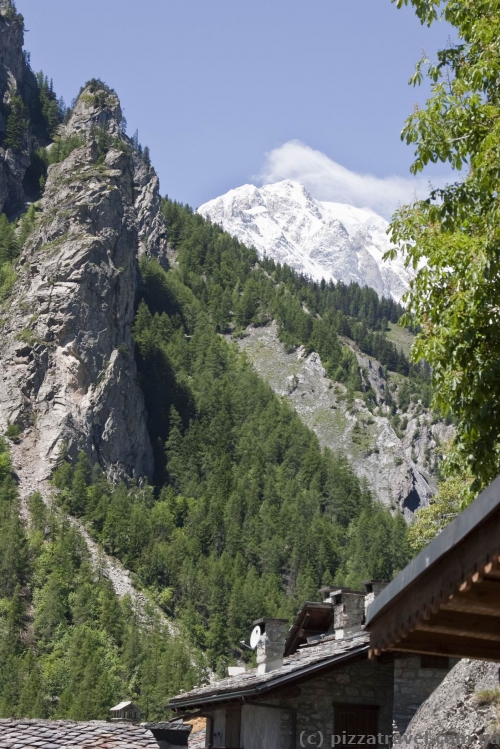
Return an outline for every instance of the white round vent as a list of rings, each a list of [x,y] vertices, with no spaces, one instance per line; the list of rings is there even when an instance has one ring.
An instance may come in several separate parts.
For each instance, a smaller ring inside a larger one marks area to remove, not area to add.
[[[251,648],[255,650],[257,647],[260,639],[262,635],[262,631],[259,625],[255,626],[251,634],[250,639],[250,644]]]

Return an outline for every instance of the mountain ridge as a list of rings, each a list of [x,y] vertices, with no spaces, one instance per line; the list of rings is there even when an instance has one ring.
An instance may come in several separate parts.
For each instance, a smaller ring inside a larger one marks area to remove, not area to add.
[[[217,224],[249,246],[254,246],[260,257],[269,256],[318,282],[323,279],[371,286],[381,296],[391,297],[399,303],[409,287],[411,276],[400,257],[392,261],[384,261],[383,256],[392,246],[387,234],[388,222],[370,209],[362,209],[346,204],[315,200],[302,184],[290,180],[280,182],[258,188],[253,185],[244,185],[206,203],[197,209],[200,214]]]

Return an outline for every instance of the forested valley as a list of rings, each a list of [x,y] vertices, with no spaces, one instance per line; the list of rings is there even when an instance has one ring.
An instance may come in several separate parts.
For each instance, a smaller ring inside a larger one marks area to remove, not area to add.
[[[356,358],[339,336],[351,336],[365,352],[375,352],[386,365],[408,374],[409,391],[416,398],[428,397],[428,373],[412,365],[385,336],[387,321],[396,321],[402,310],[390,300],[379,300],[373,290],[339,284],[314,284],[269,260],[259,263],[254,252],[180,204],[163,200],[163,211],[175,257],[167,272],[154,259],[141,261],[142,280],[133,332],[155,457],[155,486],[112,486],[82,453],[75,465],[63,458],[53,477],[54,507],[47,509],[36,494],[29,502],[29,524],[20,522],[14,482],[5,470],[0,552],[5,583],[2,594],[3,647],[10,653],[8,673],[0,683],[1,714],[81,718],[105,717],[110,704],[125,694],[135,698],[149,717],[160,716],[164,698],[203,679],[210,668],[222,676],[228,664],[250,657],[239,644],[253,619],[266,614],[291,618],[305,600],[317,599],[319,586],[334,581],[354,588],[367,578],[391,578],[409,559],[406,522],[376,502],[342,456],[320,448],[316,437],[286,403],[273,394],[223,334],[230,330],[239,336],[249,324],[262,325],[276,318],[284,345],[319,351],[330,376],[370,403],[372,393],[363,392]],[[92,568],[81,536],[67,519],[80,517],[105,550],[130,569],[151,602],[150,621],[143,621],[128,599],[119,601],[106,578]],[[174,620],[180,634],[171,636],[158,610]],[[13,241],[11,225],[3,218],[3,245]],[[16,548],[24,550],[13,569]],[[75,660],[68,655],[79,650],[83,655]]]
[[[91,465],[85,453],[70,456],[63,450],[51,480],[51,499],[36,493],[21,499],[10,451],[23,437],[18,423],[9,423],[0,445],[0,702],[0,716],[106,719],[111,705],[125,697],[136,699],[145,719],[162,719],[167,698],[208,678],[210,672],[223,676],[228,665],[254,658],[241,644],[253,620],[264,615],[291,619],[306,599],[317,600],[319,587],[333,582],[355,588],[368,578],[391,579],[412,556],[404,517],[378,503],[341,453],[321,448],[317,438],[287,403],[260,379],[235,342],[250,327],[275,323],[286,351],[318,352],[330,380],[343,386],[350,402],[360,398],[371,410],[378,402],[358,364],[355,347],[401,378],[398,386],[386,391],[385,404],[394,417],[412,406],[429,407],[432,397],[429,367],[415,364],[387,337],[388,325],[398,323],[404,308],[367,287],[329,282],[315,283],[269,258],[265,259],[182,204],[165,198],[161,202],[161,215],[168,238],[169,265],[145,254],[141,258],[133,328],[134,352],[124,348],[119,355],[134,357],[146,406],[155,467],[153,482],[110,483],[98,465]],[[45,75],[34,76],[36,94],[30,103],[15,97],[4,108],[7,129],[1,145],[16,154],[31,148],[23,189],[32,202],[28,209],[7,211],[0,216],[0,303],[5,314],[13,300],[12,291],[24,267],[18,259],[40,220],[40,202],[50,167],[61,163],[86,143],[84,135],[60,136],[58,128],[72,116]],[[147,603],[141,610],[129,596],[119,598],[104,570],[91,556],[81,529],[90,534],[106,554],[123,564]],[[105,130],[95,130],[97,174],[104,174],[106,153],[113,147],[150,169],[149,150],[127,136],[110,138]],[[103,108],[115,92],[95,79],[88,84],[86,97]],[[27,348],[35,345],[34,333],[26,327],[17,338]],[[12,21],[22,24],[22,18],[12,10]]]

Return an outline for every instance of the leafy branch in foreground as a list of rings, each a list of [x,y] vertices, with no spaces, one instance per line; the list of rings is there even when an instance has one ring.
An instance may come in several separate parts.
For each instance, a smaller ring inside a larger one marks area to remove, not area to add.
[[[442,411],[454,414],[458,435],[444,463],[448,475],[474,475],[475,481],[464,490],[469,499],[496,476],[500,469],[500,250],[499,194],[500,156],[500,1],[494,0],[399,0],[398,6],[412,4],[421,22],[430,24],[440,15],[455,27],[460,42],[438,52],[436,64],[421,60],[410,83],[418,85],[426,74],[431,81],[432,93],[424,108],[415,110],[406,123],[401,137],[409,144],[415,144],[414,174],[430,163],[449,162],[454,169],[461,170],[468,164],[467,174],[455,183],[431,192],[427,200],[420,200],[398,210],[391,225],[392,239],[400,243],[407,265],[419,270],[407,296],[407,319],[422,327],[412,350],[415,361],[426,359],[433,369],[435,401]]]

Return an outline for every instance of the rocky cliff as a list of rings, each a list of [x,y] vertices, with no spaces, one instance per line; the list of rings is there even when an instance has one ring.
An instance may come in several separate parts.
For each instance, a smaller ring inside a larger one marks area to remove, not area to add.
[[[162,258],[167,240],[159,211],[158,180],[153,170],[132,150],[131,143],[122,132],[120,103],[113,91],[95,81],[81,93],[70,119],[60,134],[64,142],[80,143],[64,160],[49,167],[44,197],[37,207],[36,226],[26,242],[17,266],[18,280],[3,312],[0,355],[4,371],[0,379],[0,431],[12,422],[21,430],[21,442],[31,447],[16,458],[25,466],[31,464],[37,480],[48,477],[62,450],[74,456],[81,449],[112,478],[151,476],[153,468],[152,451],[146,427],[146,415],[142,393],[137,383],[131,331],[138,280],[138,257],[143,252]]]
[[[23,53],[24,27],[22,16],[15,11],[9,0],[1,0],[0,5],[0,143],[3,143],[7,128],[7,117],[12,98],[16,94],[20,96],[27,107],[34,107],[37,88],[36,79],[27,62]],[[25,199],[23,184],[26,171],[30,164],[31,156],[34,146],[29,129],[27,127],[20,148],[0,147],[0,214],[4,209],[8,212],[13,212],[21,207]]]
[[[431,748],[438,746],[483,746],[498,745],[499,706],[500,702],[499,677],[499,664],[464,659],[450,671],[441,684],[421,706],[410,723],[400,745],[413,747],[424,746]]]
[[[248,328],[244,337],[238,339],[239,348],[244,351],[261,377],[267,381],[278,395],[287,399],[303,420],[317,435],[322,445],[345,454],[357,475],[365,480],[377,498],[393,509],[399,508],[409,522],[418,508],[427,506],[436,489],[435,467],[437,446],[453,437],[453,428],[434,420],[428,409],[412,405],[405,414],[399,411],[404,428],[396,430],[391,422],[389,408],[383,404],[385,390],[405,378],[392,374],[387,381],[380,363],[361,353],[352,342],[345,340],[357,356],[358,362],[377,397],[378,405],[371,409],[359,398],[350,401],[345,387],[338,383],[334,384],[327,376],[317,353],[306,356],[302,348],[292,353],[287,353],[278,338],[276,324],[265,327]]]

